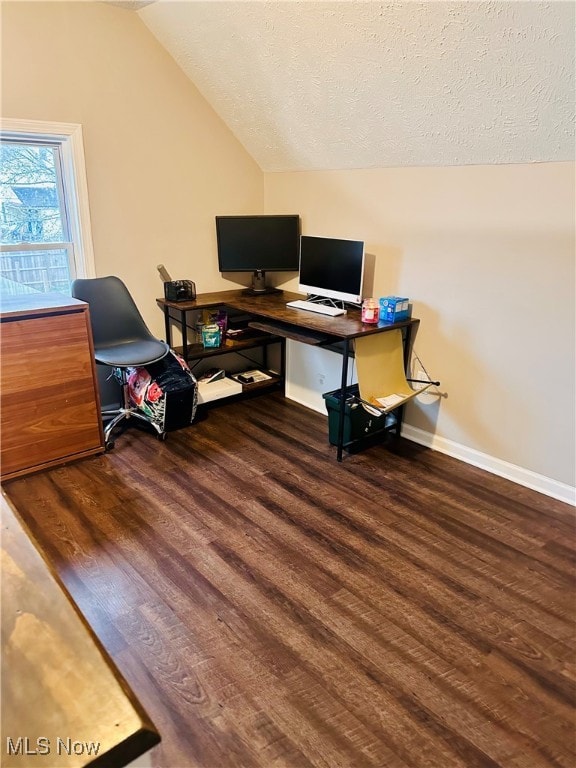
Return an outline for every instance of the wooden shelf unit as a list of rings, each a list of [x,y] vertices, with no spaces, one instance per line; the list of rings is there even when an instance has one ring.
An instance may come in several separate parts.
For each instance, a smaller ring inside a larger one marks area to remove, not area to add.
[[[263,333],[261,335],[255,336],[248,339],[231,339],[227,338],[222,346],[214,348],[204,348],[202,344],[193,343],[187,345],[186,357],[188,362],[225,354],[241,352],[246,350],[259,348],[274,343],[278,343],[282,340],[278,337]],[[182,346],[174,348],[179,354],[184,356],[184,348]]]
[[[285,338],[264,330],[251,327],[251,323],[248,324],[246,337],[225,338],[224,343],[219,347],[205,347],[200,343],[188,342],[188,333],[184,336],[184,329],[191,330],[191,326],[187,323],[186,312],[191,311],[196,312],[206,308],[225,307],[221,302],[215,302],[211,299],[207,304],[201,302],[192,309],[188,308],[184,311],[179,311],[175,316],[166,311],[166,335],[168,343],[172,344],[171,322],[175,324],[183,335],[184,345],[173,347],[191,366],[193,370],[195,364],[203,360],[228,355],[241,354],[246,351],[263,349],[263,364],[250,360],[250,369],[256,368],[271,376],[270,380],[246,384],[239,382],[242,386],[242,392],[235,395],[224,395],[208,402],[213,403],[221,399],[236,398],[244,395],[255,394],[259,391],[282,387],[284,382],[285,352]],[[278,343],[281,347],[281,368],[280,372],[268,370],[267,347]]]

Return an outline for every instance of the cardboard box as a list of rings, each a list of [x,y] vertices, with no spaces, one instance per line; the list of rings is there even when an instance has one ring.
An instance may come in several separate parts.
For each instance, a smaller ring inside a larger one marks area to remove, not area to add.
[[[393,323],[408,319],[410,315],[409,299],[405,297],[391,296],[379,298],[380,311],[379,312],[379,320],[389,323]]]
[[[200,404],[242,393],[242,384],[231,379],[227,378],[223,378],[216,381],[210,382],[198,382],[198,404]]]

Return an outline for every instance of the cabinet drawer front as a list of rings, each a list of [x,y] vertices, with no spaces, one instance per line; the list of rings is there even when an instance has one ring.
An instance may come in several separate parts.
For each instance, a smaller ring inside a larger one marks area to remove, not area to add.
[[[2,419],[2,474],[8,474],[26,467],[33,467],[96,448],[101,444],[100,420],[86,316],[85,311],[66,314],[28,318],[2,323],[1,415]]]

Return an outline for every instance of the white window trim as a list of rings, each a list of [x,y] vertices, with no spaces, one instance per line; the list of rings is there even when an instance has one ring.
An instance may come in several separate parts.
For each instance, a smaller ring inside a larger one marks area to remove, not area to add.
[[[26,135],[33,138],[39,135],[65,139],[61,145],[62,151],[64,181],[77,203],[77,216],[70,216],[70,226],[73,240],[77,245],[75,252],[78,271],[84,277],[91,278],[96,276],[91,228],[88,192],[82,130],[82,126],[78,124],[60,123],[22,119],[0,118],[0,130],[5,133]]]

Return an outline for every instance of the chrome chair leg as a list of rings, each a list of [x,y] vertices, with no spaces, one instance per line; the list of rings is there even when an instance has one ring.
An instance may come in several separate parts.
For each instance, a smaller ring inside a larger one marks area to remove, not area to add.
[[[155,430],[158,438],[163,441],[166,437],[166,434],[157,424],[144,414],[140,413],[137,407],[131,404],[130,399],[126,374],[125,369],[117,369],[117,378],[119,379],[123,395],[123,405],[121,408],[103,411],[101,414],[104,420],[108,416],[114,417],[104,427],[104,434],[105,450],[111,450],[114,446],[114,442],[112,434],[116,427],[125,419],[136,418],[152,426]]]

